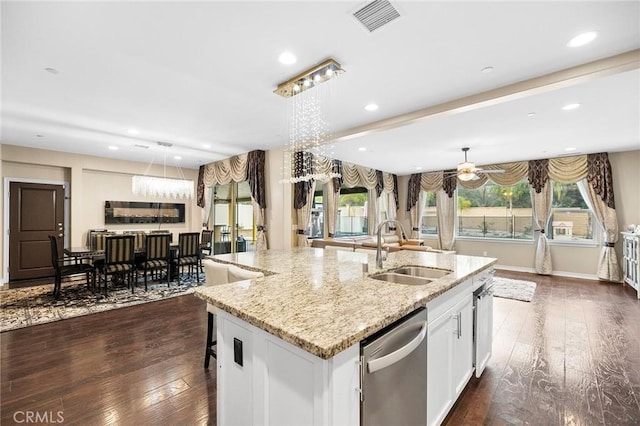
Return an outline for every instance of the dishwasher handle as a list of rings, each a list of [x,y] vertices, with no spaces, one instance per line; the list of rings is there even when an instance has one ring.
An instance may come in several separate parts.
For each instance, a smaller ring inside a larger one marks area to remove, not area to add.
[[[399,361],[408,355],[418,347],[426,337],[427,327],[427,322],[422,320],[422,326],[420,331],[417,336],[404,346],[393,352],[380,358],[372,360],[367,362],[367,367],[369,374],[385,368]]]

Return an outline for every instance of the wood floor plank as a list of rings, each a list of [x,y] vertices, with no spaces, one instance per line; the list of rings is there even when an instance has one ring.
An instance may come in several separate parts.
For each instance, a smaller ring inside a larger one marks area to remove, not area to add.
[[[191,295],[174,298],[7,332],[0,334],[0,424],[5,425],[20,424],[12,417],[18,412],[32,410],[55,413],[62,411],[65,425],[150,424],[216,425],[216,368],[206,371],[202,367],[206,329],[205,303]],[[497,275],[537,282],[537,289],[532,303],[495,298],[493,355],[482,377],[472,379],[444,423],[448,425],[543,425],[640,424],[640,303],[631,289],[618,285],[569,278],[540,276],[517,272],[498,271]]]

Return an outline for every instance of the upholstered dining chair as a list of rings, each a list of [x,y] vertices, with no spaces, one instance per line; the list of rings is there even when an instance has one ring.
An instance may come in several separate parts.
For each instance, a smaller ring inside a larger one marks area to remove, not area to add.
[[[141,261],[137,263],[137,270],[141,272],[144,276],[145,291],[148,291],[148,272],[159,272],[166,270],[167,284],[169,287],[170,283],[170,234],[159,234],[150,234],[146,236],[145,241],[144,257]]]
[[[210,259],[205,259],[203,262],[205,273],[205,285],[208,286],[220,285],[242,280],[259,278],[264,276],[264,273],[245,270],[234,265],[223,264]],[[205,353],[204,368],[208,370],[211,357],[216,357],[216,353],[214,347],[217,343],[216,335],[217,323],[216,319],[217,309],[214,305],[207,303],[207,333]]]
[[[66,277],[74,275],[86,274],[87,286],[89,287],[91,282],[90,275],[94,272],[93,265],[86,263],[67,263],[72,260],[60,256],[59,253],[57,243],[57,237],[54,235],[49,235],[51,250],[51,260],[55,275],[53,295],[56,298],[60,297],[62,277]]]
[[[204,256],[205,252],[208,256],[209,255],[213,254],[213,230],[206,229],[201,231],[201,239],[200,243],[201,251]]]
[[[115,235],[113,236],[107,236],[105,240],[105,255],[104,262],[99,268],[99,275],[104,281],[104,291],[107,295],[107,288],[108,284],[107,279],[109,276],[120,275],[124,281],[125,276],[133,294],[135,287],[134,277],[135,265],[135,237],[132,235]]]
[[[196,278],[198,283],[200,282],[199,278],[199,274],[201,267],[201,254],[199,241],[200,233],[196,232],[191,232],[189,233],[180,233],[178,240],[178,252],[176,257],[174,260],[174,265],[177,269],[178,275],[178,284],[180,284],[181,277],[180,276],[181,269],[188,266],[189,275],[191,275],[195,266],[196,274]]]
[[[138,251],[142,252],[145,248],[145,246],[146,232],[142,231],[123,231],[123,235],[133,235],[135,238],[135,250]]]

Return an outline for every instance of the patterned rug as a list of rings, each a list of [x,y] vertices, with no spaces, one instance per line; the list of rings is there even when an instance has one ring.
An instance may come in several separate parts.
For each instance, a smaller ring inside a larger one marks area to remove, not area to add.
[[[195,275],[191,277],[185,274],[181,276],[181,285],[174,281],[168,288],[166,282],[149,282],[148,291],[144,291],[144,282],[140,280],[134,292],[126,287],[111,289],[107,295],[94,293],[89,290],[84,282],[76,282],[69,280],[62,283],[61,295],[57,300],[52,297],[53,284],[42,285],[8,290],[0,292],[0,332],[7,331],[84,315],[165,299],[192,293],[194,288],[198,286]],[[205,283],[205,275],[200,273],[200,285]]]
[[[493,296],[498,297],[512,299],[521,301],[530,302],[533,298],[537,283],[529,281],[511,279],[499,277],[494,277],[493,282]]]

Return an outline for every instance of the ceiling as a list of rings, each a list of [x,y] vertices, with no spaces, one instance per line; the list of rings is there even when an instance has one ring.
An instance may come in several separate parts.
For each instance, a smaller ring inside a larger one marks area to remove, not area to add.
[[[330,127],[337,140],[333,145],[335,158],[401,175],[451,168],[463,160],[462,147],[470,147],[469,159],[479,165],[580,153],[640,149],[640,52],[632,52],[632,66],[617,67],[602,59],[640,49],[640,1],[470,2],[395,1],[400,17],[370,34],[352,15],[368,1],[226,2],[29,2],[3,1],[0,7],[2,22],[2,143],[89,155],[146,162],[166,158],[167,164],[190,168],[252,150],[285,146],[288,140],[286,99],[272,93],[278,84],[331,56],[341,63],[346,72],[334,80]],[[568,48],[567,41],[581,32],[597,30],[598,36],[590,45]],[[281,65],[277,57],[285,50],[298,56],[295,65]],[[572,67],[587,71],[584,77],[572,72],[568,80],[555,73]],[[570,102],[582,105],[572,112],[559,109]],[[368,112],[363,107],[372,102],[379,105],[378,111]],[[170,148],[159,147],[156,142],[172,143]],[[489,74],[480,71],[493,66]]]

